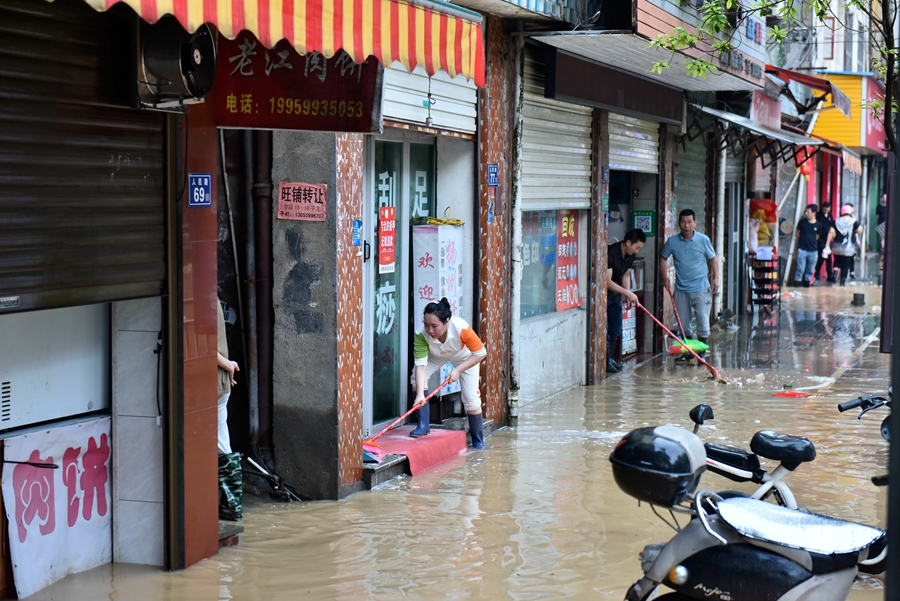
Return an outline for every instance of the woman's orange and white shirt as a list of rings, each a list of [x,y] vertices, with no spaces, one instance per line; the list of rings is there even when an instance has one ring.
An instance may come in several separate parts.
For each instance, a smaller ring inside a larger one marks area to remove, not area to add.
[[[481,357],[487,355],[486,350],[482,342],[465,320],[459,317],[451,317],[447,325],[447,334],[444,342],[430,336],[424,332],[416,333],[414,340],[414,351],[415,365],[427,365],[430,357],[457,365],[473,355]]]

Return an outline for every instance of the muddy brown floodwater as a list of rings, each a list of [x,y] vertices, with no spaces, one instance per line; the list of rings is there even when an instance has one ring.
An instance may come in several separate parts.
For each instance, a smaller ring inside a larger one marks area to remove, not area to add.
[[[714,334],[711,358],[729,384],[715,384],[703,368],[675,367],[671,359],[655,358],[593,387],[580,387],[520,409],[519,426],[495,432],[485,452],[470,452],[414,478],[399,479],[341,501],[282,504],[248,499],[240,544],[180,573],[164,573],[152,568],[124,565],[107,566],[67,578],[31,598],[37,600],[60,599],[261,600],[338,599],[389,601],[407,599],[556,599],[619,600],[640,574],[638,554],[647,543],[667,541],[673,534],[650,510],[619,491],[612,479],[608,457],[617,439],[633,428],[663,423],[689,426],[688,409],[703,401],[714,406],[715,420],[700,430],[701,439],[747,447],[753,432],[766,428],[809,437],[819,450],[816,461],[803,465],[787,480],[801,505],[813,511],[884,527],[887,495],[868,480],[887,469],[887,445],[878,432],[885,413],[872,412],[863,419],[836,411],[836,404],[863,394],[885,393],[890,357],[877,353],[878,320],[872,315],[871,299],[881,298],[877,288],[803,290],[804,297],[786,302],[779,317],[741,320],[738,328]],[[855,583],[851,601],[883,599],[880,581],[868,579]],[[709,473],[702,483],[711,490],[742,487]],[[773,397],[788,386],[814,393],[810,398]],[[850,307],[851,292],[867,292],[867,307]]]

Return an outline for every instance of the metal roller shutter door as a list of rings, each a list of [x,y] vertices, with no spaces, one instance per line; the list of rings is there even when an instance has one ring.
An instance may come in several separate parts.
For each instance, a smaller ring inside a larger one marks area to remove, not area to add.
[[[451,79],[445,71],[438,71],[431,79],[431,93],[435,102],[431,109],[433,127],[465,133],[474,134],[476,130],[476,109],[477,91],[474,81],[468,81],[461,75]],[[384,118],[424,126],[428,114],[427,103],[429,84],[429,79],[424,69],[420,65],[410,74],[399,63],[395,63],[384,71],[385,84],[383,114]]]
[[[592,197],[592,136],[593,110],[589,108],[544,98],[543,66],[537,53],[526,46],[525,83],[522,146],[522,184],[521,193],[523,209],[532,210],[577,208],[590,209]]]
[[[685,209],[691,209],[696,213],[697,231],[706,234],[707,178],[707,149],[700,136],[693,141],[686,142],[686,148],[680,144],[677,147],[677,178],[675,194],[676,200],[676,208],[678,213]]]
[[[610,112],[609,119],[610,169],[659,174],[659,123],[616,114]]]
[[[127,32],[128,16],[101,15],[77,0],[60,0],[50,3],[27,0],[0,0],[0,289],[4,298],[17,298],[17,307],[12,300],[6,310],[42,309],[162,294],[165,275],[165,151],[164,118],[161,114],[116,107],[109,102],[123,91],[105,71],[109,51],[105,46],[123,25]]]

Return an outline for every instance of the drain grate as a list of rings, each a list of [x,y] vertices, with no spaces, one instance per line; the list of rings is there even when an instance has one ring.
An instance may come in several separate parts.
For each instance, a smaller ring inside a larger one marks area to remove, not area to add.
[[[11,417],[11,381],[6,381],[1,383],[0,384],[0,421],[9,421]]]

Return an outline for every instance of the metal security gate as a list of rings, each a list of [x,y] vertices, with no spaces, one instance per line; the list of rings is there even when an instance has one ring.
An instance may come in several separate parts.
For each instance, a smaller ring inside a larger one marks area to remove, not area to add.
[[[685,140],[685,145],[677,144],[675,193],[677,214],[686,209],[692,209],[696,215],[697,231],[708,235],[707,226],[707,148],[703,142],[702,136],[690,141]]]
[[[383,114],[385,119],[424,126],[429,115],[428,105],[429,85],[433,102],[430,113],[435,128],[471,134],[476,133],[477,101],[477,89],[473,81],[467,81],[463,74],[451,79],[445,71],[438,71],[431,79],[420,65],[410,74],[399,62],[384,70],[385,84]]]
[[[59,0],[52,3],[27,0],[0,0],[0,292],[0,312],[60,307],[162,294],[165,275],[165,155],[164,118],[161,114],[128,109],[130,87],[127,78],[117,79],[116,74],[128,72],[128,53],[113,54],[109,48],[133,27],[133,17],[122,11],[100,15],[82,2]]]
[[[659,173],[659,123],[621,115],[610,112],[609,119],[610,169],[632,171],[647,173]]]
[[[523,138],[522,143],[522,182],[521,195],[523,206],[526,210],[591,208],[592,142],[593,109],[544,98],[544,72],[540,56],[530,46],[526,46]]]

